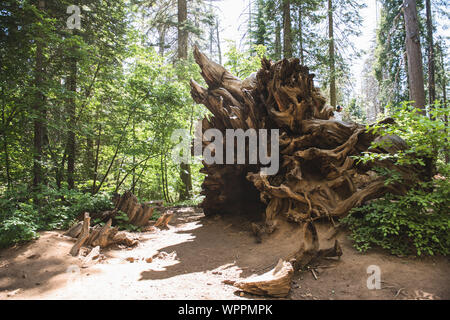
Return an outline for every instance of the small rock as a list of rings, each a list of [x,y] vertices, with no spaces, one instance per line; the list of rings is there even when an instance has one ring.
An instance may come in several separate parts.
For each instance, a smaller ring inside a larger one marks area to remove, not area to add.
[[[244,292],[240,292],[240,296],[243,297],[244,296]]]
[[[150,263],[154,260],[150,257],[148,258],[147,258],[144,260],[148,263]]]
[[[136,259],[133,257],[127,257],[125,260],[130,262],[133,263]]]
[[[29,256],[28,255],[27,259],[35,259],[40,257],[42,255],[38,254],[33,254]]]
[[[34,283],[38,286],[42,283],[39,282]]]

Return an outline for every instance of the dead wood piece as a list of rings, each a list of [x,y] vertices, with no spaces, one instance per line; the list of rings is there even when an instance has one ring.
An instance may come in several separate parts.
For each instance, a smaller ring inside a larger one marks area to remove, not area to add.
[[[158,218],[154,225],[155,227],[164,228],[168,228],[168,224],[172,218],[173,216],[173,211],[169,210],[170,211],[165,212],[162,216]]]
[[[74,225],[68,230],[63,234],[66,236],[68,236],[73,238],[77,238],[80,234],[82,230],[83,222],[81,221]]]
[[[73,256],[79,255],[78,254],[81,247],[89,237],[89,232],[90,218],[89,213],[86,212],[84,215],[84,219],[81,233],[73,247],[71,248],[70,253]]]
[[[113,243],[113,240],[114,236],[117,232],[117,228],[111,228],[112,222],[111,218],[104,226],[100,229],[96,238],[92,240],[91,245],[94,246],[99,246],[102,248],[104,248]]]
[[[140,227],[145,226],[149,223],[149,221],[153,214],[154,209],[155,208],[149,205],[154,203],[163,205],[161,201],[152,201],[142,204],[140,204],[135,196],[131,192],[127,191],[122,196],[116,197],[115,201],[116,207],[115,211],[119,210],[127,214],[129,223]]]
[[[83,260],[82,264],[82,268],[86,268],[92,265],[97,262],[98,262],[98,258],[100,257],[100,246],[95,246],[90,252]]]
[[[121,244],[130,247],[137,245],[139,241],[129,234],[123,231],[116,233],[113,238],[113,242],[117,244]]]
[[[246,279],[237,281],[232,284],[245,292],[258,295],[277,297],[286,297],[289,293],[291,286],[291,282],[294,270],[290,262],[280,259],[276,267],[268,272],[258,276],[252,276]]]

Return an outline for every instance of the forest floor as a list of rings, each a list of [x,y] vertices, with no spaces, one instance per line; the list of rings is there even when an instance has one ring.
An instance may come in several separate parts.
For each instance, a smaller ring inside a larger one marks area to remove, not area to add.
[[[299,228],[288,223],[258,244],[250,231],[250,221],[240,216],[220,216],[206,217],[196,208],[177,208],[168,229],[136,233],[140,240],[139,246],[132,248],[113,247],[102,251],[103,260],[87,268],[82,268],[82,259],[70,256],[69,252],[75,240],[62,235],[61,231],[42,232],[39,240],[0,251],[0,299],[263,299],[265,298],[241,293],[232,286],[221,283],[225,279],[234,280],[254,274],[261,274],[274,267],[278,259],[292,253],[298,245]],[[344,254],[339,260],[322,260],[315,262],[317,281],[310,271],[297,272],[294,277],[292,290],[286,299],[450,299],[450,261],[442,257],[415,258],[394,256],[380,250],[373,250],[363,255],[353,248],[346,232],[338,235]],[[381,268],[381,290],[371,290],[367,289],[367,268],[371,264]]]

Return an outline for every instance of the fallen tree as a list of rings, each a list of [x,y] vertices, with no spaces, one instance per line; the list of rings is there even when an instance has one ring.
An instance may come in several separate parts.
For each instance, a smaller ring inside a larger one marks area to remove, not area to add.
[[[372,133],[362,124],[333,120],[333,108],[325,104],[326,100],[314,86],[312,73],[295,58],[285,59],[275,62],[262,58],[260,71],[242,81],[214,62],[210,60],[195,47],[194,56],[208,89],[191,80],[191,95],[196,102],[205,105],[213,115],[202,120],[202,149],[217,147],[203,135],[207,129],[217,129],[226,137],[226,129],[279,129],[280,168],[275,175],[267,175],[261,172],[262,164],[209,164],[204,161],[201,172],[207,174],[201,188],[205,197],[202,206],[206,215],[210,214],[245,213],[251,211],[261,212],[264,222],[260,225],[252,225],[253,230],[260,239],[261,232],[270,233],[276,229],[278,220],[283,219],[297,223],[303,228],[304,239],[299,240],[300,249],[285,259],[297,266],[305,265],[312,259],[327,250],[327,254],[342,254],[338,242],[332,249],[320,249],[319,240],[315,223],[321,219],[336,227],[338,218],[346,216],[353,207],[358,206],[369,200],[383,196],[386,192],[403,193],[416,181],[426,175],[419,166],[396,166],[391,160],[377,160],[367,164],[358,163],[353,156],[360,155],[371,147],[372,141],[381,142],[377,148],[370,148],[373,153],[393,153],[407,148],[405,142],[397,136],[379,136]],[[373,171],[376,166],[398,172],[402,178],[401,182],[386,184],[384,178]],[[270,141],[258,138],[258,148],[270,149]],[[386,119],[379,124],[391,123],[392,119]],[[234,142],[223,139],[224,146]],[[249,155],[248,144],[245,153]]]

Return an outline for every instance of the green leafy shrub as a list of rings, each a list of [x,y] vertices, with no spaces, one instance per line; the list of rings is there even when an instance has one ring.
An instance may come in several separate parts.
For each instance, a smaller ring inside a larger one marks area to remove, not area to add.
[[[431,180],[424,182],[418,182],[404,195],[387,195],[383,198],[372,201],[359,208],[354,208],[347,217],[343,218],[341,222],[349,227],[355,247],[361,251],[365,251],[374,246],[379,246],[397,255],[432,255],[437,254],[448,255],[450,248],[450,224],[449,201],[450,197],[449,166],[443,162],[443,155],[450,148],[443,115],[448,115],[449,110],[438,105],[432,106],[431,119],[422,114],[407,103],[404,103],[391,114],[395,122],[387,127],[375,126],[371,130],[382,135],[397,135],[404,139],[408,145],[409,149],[392,154],[379,154],[369,151],[359,157],[355,157],[358,161],[369,163],[374,160],[389,159],[400,165],[430,166],[423,159],[430,159],[432,166],[437,165],[437,172]],[[385,178],[385,184],[389,184],[401,182],[402,177],[397,171],[375,168],[376,173]],[[387,141],[372,144],[373,148]]]
[[[114,220],[116,225],[119,229],[120,230],[125,230],[133,232],[137,231],[141,231],[141,227],[136,226],[132,224],[130,224],[129,219],[129,218],[126,213],[123,212],[119,210],[119,212],[115,215]]]
[[[26,186],[18,186],[14,191],[6,192],[0,198],[0,247],[6,247],[13,244],[38,238],[38,231],[60,229],[66,229],[75,219],[80,214],[84,212],[94,212],[107,210],[112,208],[111,195],[106,193],[100,193],[93,196],[89,193],[85,193],[75,190],[59,189],[59,190],[48,187],[43,187],[36,195],[42,205],[38,208],[32,202],[33,195],[28,192]]]
[[[38,237],[38,226],[35,221],[35,218],[38,214],[31,204],[22,203],[13,211],[9,212],[9,216],[5,217],[5,212],[1,215],[5,218],[0,221],[0,248],[9,246],[13,244],[34,239]]]
[[[361,207],[352,209],[351,213],[340,221],[348,226],[351,232],[351,237],[356,248],[360,251],[365,251],[374,246],[379,246],[397,255],[433,255],[437,254],[448,255],[450,248],[450,221],[448,200],[450,196],[450,184],[447,179],[426,183],[425,182],[422,189],[415,188],[410,190],[405,196],[396,196],[389,194],[383,198],[375,200]],[[435,187],[431,193],[427,187],[432,183]]]

